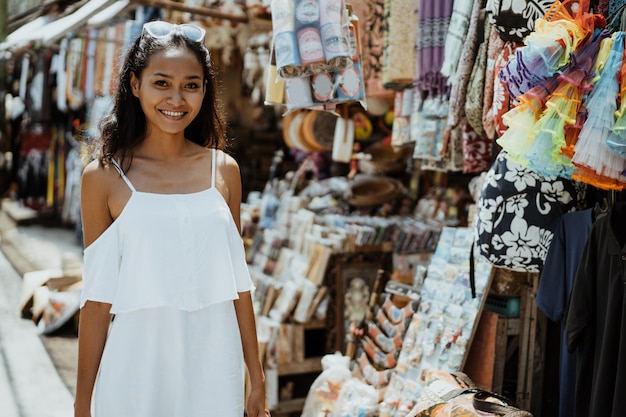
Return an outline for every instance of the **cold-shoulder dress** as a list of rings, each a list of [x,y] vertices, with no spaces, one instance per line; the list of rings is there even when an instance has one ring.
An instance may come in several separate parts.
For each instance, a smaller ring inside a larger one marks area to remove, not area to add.
[[[131,197],[120,215],[84,252],[84,286],[80,305],[90,300],[111,304],[111,312],[114,317],[106,342],[96,382],[92,404],[93,417],[242,417],[244,408],[244,364],[240,334],[233,302],[240,292],[251,291],[253,287],[245,258],[243,243],[227,203],[215,186],[216,151],[213,149],[211,189],[187,194],[159,194],[137,191],[116,163],[114,164],[132,191]]]

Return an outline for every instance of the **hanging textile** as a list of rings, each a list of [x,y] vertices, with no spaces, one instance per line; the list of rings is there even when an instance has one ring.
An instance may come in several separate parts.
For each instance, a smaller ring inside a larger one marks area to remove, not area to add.
[[[27,52],[22,58],[20,73],[19,84],[19,96],[22,101],[26,103],[28,77],[30,65],[30,56]]]
[[[464,108],[464,112],[471,127],[478,135],[485,135],[482,118],[483,114],[484,96],[487,92],[485,86],[487,67],[489,43],[492,26],[489,22],[488,17],[482,20],[483,32],[479,38],[479,44],[468,84]]]
[[[385,9],[386,22],[385,31],[385,47],[383,57],[383,84],[385,88],[398,90],[409,88],[414,82],[416,75],[416,53],[418,0],[385,0]]]
[[[91,103],[95,96],[94,88],[95,76],[95,63],[96,61],[95,56],[97,48],[97,42],[98,30],[92,27],[88,32],[88,38],[85,50],[85,62],[86,60],[85,69],[84,92],[85,100]]]
[[[449,83],[453,84],[455,80],[457,68],[466,37],[474,2],[471,0],[455,0],[453,4],[453,9],[446,37],[444,51],[444,61],[441,70],[441,74],[448,79]]]
[[[497,33],[496,29],[492,25],[489,37],[487,51],[487,58],[484,81],[484,95],[482,121],[483,128],[486,136],[490,139],[494,139],[495,135],[495,124],[493,112],[495,80],[497,73],[495,70],[496,60],[501,51],[504,49],[504,43]]]
[[[67,69],[66,94],[69,108],[73,110],[77,110],[81,108],[84,103],[84,91],[81,87],[81,79],[83,75],[83,62],[84,54],[83,48],[84,40],[81,38],[74,38],[69,41],[67,57]]]
[[[423,94],[429,93],[434,94],[437,92],[446,93],[447,80],[441,73],[444,57],[444,47],[452,13],[454,0],[420,0],[418,10],[417,61],[417,89]]]
[[[59,52],[56,56],[57,56],[55,68],[56,76],[56,105],[58,110],[62,112],[66,112],[67,108],[66,83],[67,79],[66,74],[66,67],[68,43],[68,39],[64,38],[60,43]]]
[[[560,325],[561,330],[559,364],[559,417],[571,417],[576,415],[575,405],[576,367],[577,360],[576,353],[570,353],[567,349],[565,333],[566,313],[578,266],[593,224],[594,209],[588,209],[581,211],[565,214],[559,219],[542,269],[535,301],[539,309],[552,321]]]
[[[582,254],[572,290],[566,321],[566,342],[569,351],[577,354],[578,362],[575,399],[575,417],[622,417],[626,408],[626,380],[624,376],[626,372],[626,312],[624,274],[626,267],[626,208],[623,203],[615,203],[610,209],[608,214],[596,219]]]
[[[33,68],[33,75],[28,86],[28,93],[26,103],[26,108],[30,119],[33,123],[48,122],[52,120],[52,80],[50,68],[53,53],[45,48],[39,52],[35,58]]]
[[[359,19],[359,36],[361,40],[362,50],[362,71],[364,79],[367,96],[373,98],[384,98],[393,99],[395,92],[384,87],[382,76],[384,41],[384,32],[386,23],[384,13],[384,0],[372,0],[368,1],[359,1],[352,4],[354,11]]]
[[[567,144],[565,138],[566,127],[576,124],[583,96],[590,88],[590,79],[591,69],[596,58],[600,42],[609,35],[608,31],[597,30],[594,37],[582,47],[577,50],[570,66],[555,78],[559,83],[547,99],[542,115],[532,127],[525,140],[527,144],[517,159],[523,165],[542,175],[549,177],[563,177],[570,178],[574,170],[571,159],[561,151]],[[507,141],[503,138],[497,141],[504,148],[509,148]]]
[[[507,1],[499,0],[492,1],[494,21],[500,37],[506,41],[521,42],[533,31],[536,20],[544,16],[548,11],[554,0],[542,0],[538,1],[522,0],[509,0]]]
[[[617,106],[615,98],[620,90],[616,75],[621,67],[624,50],[624,32],[618,32],[613,35],[614,39],[612,48],[604,68],[597,83],[585,102],[588,115],[575,146],[572,162],[578,170],[571,177],[582,180],[602,189],[623,189],[626,183],[622,183],[623,179],[622,173],[626,167],[626,160],[611,150],[605,142],[608,137],[615,123],[615,113]]]
[[[459,61],[452,84],[450,95],[450,106],[448,116],[447,124],[449,128],[453,128],[457,126],[465,116],[464,107],[468,85],[476,55],[478,47],[479,35],[483,36],[479,29],[482,25],[480,21],[480,13],[483,4],[483,0],[474,0],[469,24],[461,53],[459,57]]]

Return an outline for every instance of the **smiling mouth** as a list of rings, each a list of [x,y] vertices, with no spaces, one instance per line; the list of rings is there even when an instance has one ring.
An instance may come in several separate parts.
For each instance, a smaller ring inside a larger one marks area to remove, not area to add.
[[[170,111],[164,110],[160,110],[161,113],[169,117],[179,118],[185,115],[186,113],[187,112]]]

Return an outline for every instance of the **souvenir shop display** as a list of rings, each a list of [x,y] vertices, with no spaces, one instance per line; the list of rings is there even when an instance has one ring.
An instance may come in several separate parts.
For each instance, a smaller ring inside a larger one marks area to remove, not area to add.
[[[406,417],[444,417],[460,413],[464,416],[471,417],[488,417],[493,416],[516,417],[533,417],[530,412],[519,409],[506,398],[498,394],[480,389],[467,375],[461,372],[455,372],[451,373],[439,371],[432,371],[425,377],[427,384],[416,405]]]
[[[271,8],[273,37],[272,46],[275,57],[276,77],[267,81],[271,83],[281,82],[284,86],[284,97],[273,95],[278,98],[283,98],[288,111],[304,108],[327,110],[332,110],[340,103],[359,101],[365,106],[365,87],[361,62],[361,48],[358,31],[358,19],[353,14],[351,8],[347,8],[342,0],[273,0]],[[271,104],[284,104],[270,101],[270,97],[266,96],[266,103]]]
[[[608,284],[600,261],[623,243],[618,232],[622,207],[614,196],[626,187],[626,7],[613,0],[367,0],[246,0],[242,2],[158,2],[162,8],[134,1],[105,18],[82,19],[53,41],[8,39],[0,44],[0,66],[6,63],[0,143],[11,147],[11,179],[7,195],[61,225],[79,228],[78,197],[84,150],[98,134],[99,121],[111,110],[122,53],[148,20],[200,24],[207,32],[206,46],[224,83],[221,91],[232,154],[239,164],[244,186],[241,219],[247,262],[254,285],[253,301],[270,410],[277,417],[359,416],[392,417],[445,416],[454,408],[468,415],[529,415],[539,410],[550,387],[537,381],[533,391],[526,381],[545,376],[535,368],[560,367],[558,416],[573,414],[575,391],[585,393],[591,415],[620,415],[606,404],[619,403],[615,389],[604,384],[608,361],[583,362],[599,355],[609,339],[593,338],[585,321],[594,315],[607,321],[597,328],[613,328],[620,318],[603,310],[589,289]],[[49,272],[24,276],[30,290],[20,305],[22,315],[32,315],[41,334],[51,334],[77,315],[74,301],[81,282],[74,274],[63,282]],[[561,325],[560,361],[545,361],[545,318]],[[498,365],[469,355],[476,340],[498,350]],[[493,373],[492,386],[478,387],[467,375],[480,366]],[[487,300],[499,297],[516,300],[514,311],[494,311]],[[591,378],[587,386],[577,377],[571,348]],[[33,33],[41,33],[46,22],[73,12],[69,9],[33,23]],[[517,371],[517,380],[503,387],[504,368]],[[575,246],[569,222],[580,222]],[[479,408],[494,400],[500,408]],[[595,203],[610,195],[602,210]],[[496,279],[505,271],[510,281]],[[573,249],[578,255],[560,254]]]
[[[316,412],[336,412],[340,397],[344,395],[364,400],[362,385],[367,385],[375,398],[381,398],[374,405],[366,401],[363,406],[380,416],[405,416],[413,409],[427,382],[424,378],[428,372],[440,371],[455,372],[462,368],[491,277],[492,266],[485,260],[479,258],[476,264],[474,281],[470,282],[469,254],[472,246],[472,230],[467,228],[444,228],[435,250],[425,266],[425,274],[419,280],[423,282],[420,290],[405,293],[405,301],[399,306],[393,298],[399,296],[388,292],[388,288],[397,286],[396,282],[390,280],[367,314],[360,313],[352,322],[350,332],[355,347],[354,356],[348,353],[343,359],[352,358],[352,376],[347,378],[344,361],[342,380],[330,379],[330,375],[322,372],[313,385],[304,407],[311,416]],[[415,275],[423,273],[421,268],[415,268]],[[330,390],[334,391],[334,395],[328,395]],[[351,380],[358,382],[348,384]]]

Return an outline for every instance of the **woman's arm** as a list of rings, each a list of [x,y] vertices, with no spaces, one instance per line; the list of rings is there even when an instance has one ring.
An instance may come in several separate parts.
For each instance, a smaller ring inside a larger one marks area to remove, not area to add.
[[[247,403],[247,412],[249,417],[256,417],[269,416],[267,405],[264,373],[260,358],[256,328],[254,311],[250,292],[239,293],[239,299],[234,301],[241,336],[244,358],[249,375],[251,388]]]
[[[74,413],[75,417],[87,417],[91,415],[90,413],[92,394],[111,318],[109,304],[89,301],[81,308],[79,323],[78,342],[78,366],[76,392],[75,405],[74,403],[75,412]]]
[[[90,417],[91,399],[94,386],[111,319],[110,310],[110,304],[91,301],[87,301],[81,309],[79,319],[78,346],[78,367],[75,406],[75,417]],[[113,221],[108,208],[107,197],[107,182],[104,170],[94,161],[85,168],[81,182],[81,212],[84,242],[86,247],[93,243],[101,233],[109,227]]]
[[[269,416],[265,387],[265,378],[259,351],[254,310],[250,291],[239,293],[239,299],[234,301],[235,308],[237,316],[245,362],[250,380],[251,388],[247,403],[247,417],[260,417]],[[228,190],[228,204],[238,230],[241,230],[240,219],[240,211],[242,195],[242,188],[239,168],[236,162],[231,157],[224,155],[220,171]]]

